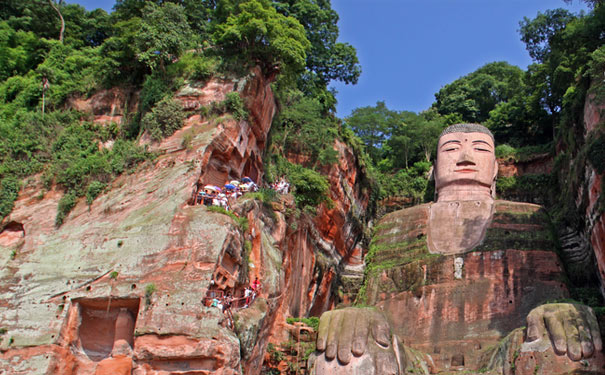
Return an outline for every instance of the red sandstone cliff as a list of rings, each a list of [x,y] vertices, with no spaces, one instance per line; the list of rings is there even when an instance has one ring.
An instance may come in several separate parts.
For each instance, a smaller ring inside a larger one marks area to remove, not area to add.
[[[269,83],[258,70],[239,80],[213,79],[203,87],[185,86],[175,95],[189,114],[182,129],[160,143],[149,144],[161,156],[114,181],[108,191],[97,198],[89,208],[81,200],[58,229],[53,226],[60,192],[52,190],[40,198],[38,186],[30,184],[20,194],[12,213],[4,221],[0,235],[0,330],[0,372],[36,374],[160,374],[170,373],[211,374],[259,374],[268,341],[282,342],[285,317],[319,314],[333,305],[337,274],[346,266],[359,267],[361,260],[361,226],[368,200],[358,183],[360,170],[356,156],[340,141],[334,145],[340,161],[328,171],[334,208],[319,207],[317,217],[288,217],[294,200],[287,196],[271,209],[255,200],[241,200],[233,210],[249,220],[247,231],[226,215],[209,211],[203,206],[188,205],[195,182],[218,184],[247,175],[260,182],[263,175],[262,157],[276,106]],[[263,293],[250,308],[237,312],[235,331],[225,327],[224,315],[216,308],[207,307],[201,302],[210,288],[236,291],[256,276],[263,282]],[[74,100],[70,105],[93,114],[98,122],[122,121],[124,106],[137,96],[110,89],[84,101]],[[243,97],[250,113],[247,120],[238,121],[227,115],[214,119],[202,118],[197,110],[235,90]]]
[[[601,285],[601,292],[605,297],[605,218],[603,214],[603,186],[603,175],[598,173],[588,162],[584,167],[585,187],[578,192],[576,203],[578,207],[585,206],[585,224],[584,237],[590,245],[597,261],[598,273]],[[602,116],[602,112],[605,107],[604,103],[595,103],[595,95],[589,95],[586,101],[584,109],[584,134],[586,139],[590,136],[603,135],[603,125],[605,120]]]

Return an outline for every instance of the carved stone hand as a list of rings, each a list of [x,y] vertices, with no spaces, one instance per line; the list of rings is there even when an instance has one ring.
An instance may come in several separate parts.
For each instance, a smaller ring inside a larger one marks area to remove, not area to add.
[[[391,335],[390,326],[383,314],[372,308],[346,308],[341,310],[328,311],[321,316],[317,341],[317,350],[325,353],[317,358],[316,365],[316,374],[333,373],[349,365],[360,371],[348,371],[345,373],[388,374],[398,374],[402,364],[396,337]],[[336,357],[339,362],[333,361]]]
[[[544,341],[550,341],[555,353],[559,355],[567,354],[570,359],[574,361],[589,358],[595,353],[602,350],[602,341],[596,317],[591,308],[585,305],[564,303],[542,305],[532,310],[527,318],[527,340],[531,342]]]

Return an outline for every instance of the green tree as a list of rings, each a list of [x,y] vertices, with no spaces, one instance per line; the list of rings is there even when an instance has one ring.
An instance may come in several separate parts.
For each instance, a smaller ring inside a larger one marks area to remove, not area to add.
[[[143,81],[143,76],[146,72],[145,65],[138,61],[135,45],[137,38],[137,34],[141,24],[141,18],[135,17],[130,19],[118,22],[112,25],[111,37],[105,40],[101,47],[102,64],[100,68],[102,77],[105,77],[105,81],[107,85],[112,85],[116,83],[139,83]]]
[[[188,24],[183,7],[172,3],[166,3],[161,6],[156,5],[153,3],[148,3],[145,8],[143,17],[141,21],[140,28],[135,36],[135,42],[137,50],[137,58],[148,66],[152,70],[159,67],[161,71],[165,71],[165,66],[175,59],[179,57],[181,53],[186,47],[191,34],[191,30]]]
[[[306,51],[310,48],[310,44],[305,35],[305,30],[295,18],[284,16],[278,13],[268,0],[247,0],[239,5],[233,14],[229,15],[226,21],[218,25],[213,35],[216,42],[228,56],[236,56],[241,60],[248,61],[261,66],[266,75],[271,75],[281,71],[293,73],[301,71],[305,67]]]
[[[273,151],[286,158],[289,154],[305,155],[310,161],[308,165],[314,168],[320,165],[326,165],[336,162],[337,152],[332,148],[338,132],[336,120],[330,114],[325,112],[323,106],[317,99],[304,96],[299,90],[292,90],[280,97],[283,107],[275,120],[272,135]]]
[[[437,143],[439,136],[444,128],[444,124],[438,119],[428,121],[422,121],[414,130],[414,139],[419,146],[426,162],[431,162],[435,154],[437,147]]]
[[[319,82],[319,84],[326,85],[332,80],[337,80],[347,83],[356,84],[361,72],[355,48],[349,44],[337,42],[339,31],[337,24],[339,18],[337,13],[331,8],[330,0],[285,0],[287,1],[274,2],[274,6],[283,14],[294,17],[302,24],[306,31],[306,35],[311,44],[311,48],[307,55],[306,67]]]
[[[355,109],[345,120],[346,123],[364,143],[367,151],[372,160],[376,163],[382,158],[382,154],[381,149],[385,141],[390,137],[392,129],[396,127],[400,121],[398,113],[388,109],[383,101],[378,101],[375,106],[368,106]]]
[[[505,62],[494,62],[485,65],[477,70],[446,85],[435,94],[436,102],[432,105],[441,115],[446,116],[459,113],[463,121],[481,123],[488,119],[489,113],[498,103],[505,102],[514,96],[523,92],[524,87],[522,70]]]
[[[543,62],[550,52],[553,37],[558,34],[559,31],[563,30],[568,23],[575,18],[569,11],[559,8],[560,9],[548,10],[543,13],[539,12],[535,19],[530,19],[526,17],[519,23],[520,27],[519,31],[521,35],[521,40],[526,44],[526,48],[532,58],[539,62]]]

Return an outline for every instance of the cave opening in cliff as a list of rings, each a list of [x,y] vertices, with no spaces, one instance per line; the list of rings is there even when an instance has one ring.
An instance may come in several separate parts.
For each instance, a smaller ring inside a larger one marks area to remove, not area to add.
[[[253,181],[258,182],[259,174],[257,169],[254,165],[254,161],[256,161],[256,157],[254,153],[252,153],[248,159],[242,171],[242,175],[251,178]]]
[[[0,245],[3,246],[8,247],[12,246],[16,244],[25,237],[25,232],[23,224],[15,221],[9,221],[4,227],[0,227]]]
[[[78,307],[79,318],[78,337],[83,350],[90,359],[94,361],[100,361],[111,356],[112,350],[116,347],[128,343],[133,349],[134,341],[134,331],[136,320],[138,314],[140,302],[139,298],[122,298],[118,299],[102,298],[89,299],[87,298],[79,298],[73,300],[74,305]]]

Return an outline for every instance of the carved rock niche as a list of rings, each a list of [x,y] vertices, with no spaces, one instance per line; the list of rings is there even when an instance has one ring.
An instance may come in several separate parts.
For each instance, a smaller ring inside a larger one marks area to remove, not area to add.
[[[83,350],[92,361],[100,361],[109,357],[117,351],[132,350],[134,343],[134,330],[139,308],[140,299],[90,299],[80,298],[73,301],[74,305],[78,306],[79,317],[78,338]]]

